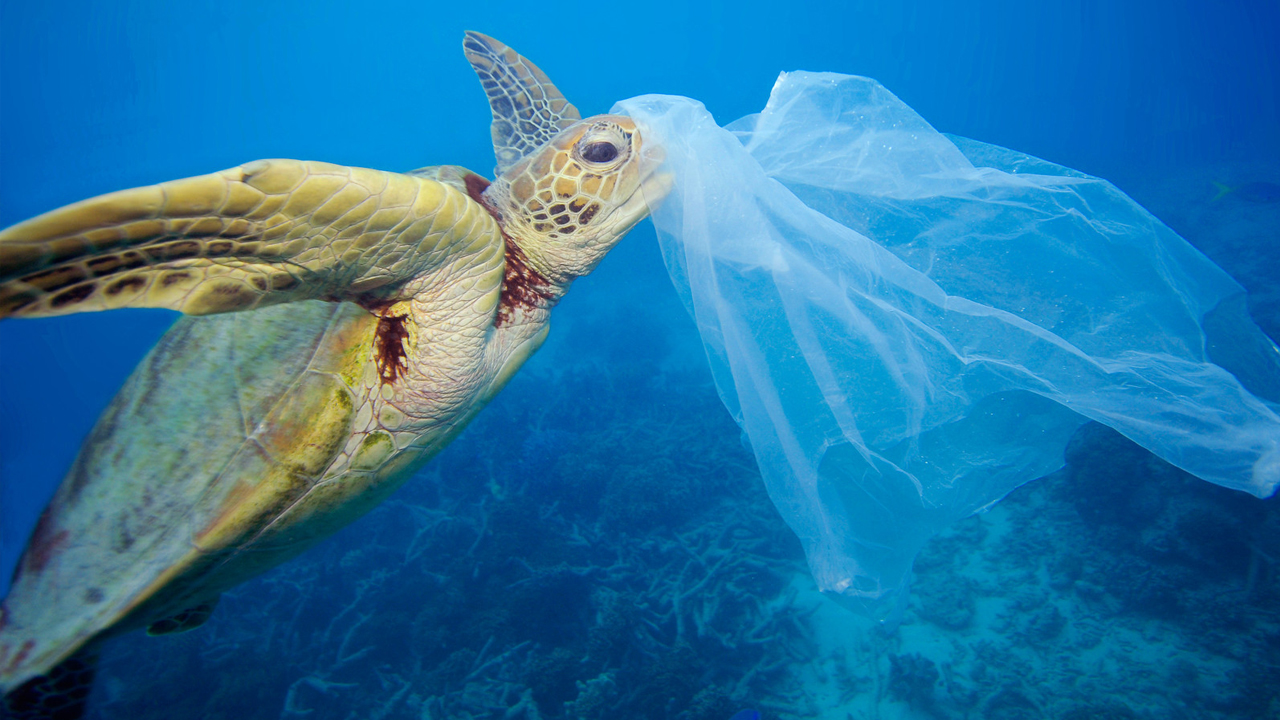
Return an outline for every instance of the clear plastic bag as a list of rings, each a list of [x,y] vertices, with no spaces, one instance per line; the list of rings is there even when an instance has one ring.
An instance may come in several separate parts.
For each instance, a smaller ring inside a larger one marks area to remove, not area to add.
[[[817,584],[884,617],[907,584],[912,560],[926,539],[952,521],[989,506],[1019,485],[1061,467],[1065,442],[1087,418],[1107,424],[1161,457],[1206,480],[1265,497],[1280,483],[1280,351],[1247,317],[1239,284],[1110,183],[1006,149],[941,134],[873,79],[831,74],[791,73],[780,76],[765,110],[721,129],[696,100],[648,95],[615,106],[635,119],[675,187],[652,213],[667,267],[703,338],[720,396],[748,437],[774,503],[802,541]]]

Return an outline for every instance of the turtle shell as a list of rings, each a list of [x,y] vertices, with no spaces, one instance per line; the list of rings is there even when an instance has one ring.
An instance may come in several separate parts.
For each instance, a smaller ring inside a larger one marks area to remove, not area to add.
[[[143,626],[216,599],[219,592],[298,552],[373,505],[373,501],[331,505],[332,513],[311,513],[287,533],[267,533],[292,506],[318,484],[350,438],[359,396],[367,395],[364,378],[377,319],[355,304],[308,301],[242,313],[180,318],[134,372],[95,426],[69,473],[37,525],[0,613],[0,687],[11,688],[103,634]]]

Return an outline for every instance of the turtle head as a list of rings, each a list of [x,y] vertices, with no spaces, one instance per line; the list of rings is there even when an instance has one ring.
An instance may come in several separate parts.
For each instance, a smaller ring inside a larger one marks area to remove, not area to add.
[[[513,165],[485,191],[485,199],[500,216],[506,233],[525,254],[531,267],[559,286],[592,271],[605,254],[638,222],[649,214],[646,195],[661,190],[659,181],[649,181],[648,170],[656,165],[651,158],[642,158],[642,139],[633,120],[624,116],[602,115],[581,120],[560,132],[542,148]]]
[[[630,228],[649,213],[646,199],[655,200],[667,191],[662,177],[646,177],[656,165],[654,147],[641,156],[641,138],[632,119],[606,114],[585,119],[536,65],[499,41],[477,32],[466,32],[463,48],[489,99],[493,119],[491,130],[497,164],[497,179],[483,192],[484,203],[499,217],[509,238],[523,253],[530,267],[561,288],[577,277],[589,273]]]

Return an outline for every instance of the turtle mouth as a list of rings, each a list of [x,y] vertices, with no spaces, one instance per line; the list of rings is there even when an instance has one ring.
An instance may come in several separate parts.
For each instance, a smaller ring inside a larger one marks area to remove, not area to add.
[[[628,224],[628,228],[657,209],[670,192],[674,184],[674,173],[662,171],[667,155],[661,146],[653,145],[640,148],[639,167],[639,182],[636,190],[620,210],[627,214],[638,212],[640,216]]]
[[[647,213],[651,213],[656,210],[670,193],[674,185],[674,174],[670,172],[662,172],[655,165],[642,181],[639,190],[635,195],[642,198],[646,205]]]
[[[647,157],[641,166],[639,183],[628,199],[616,209],[615,216],[618,220],[617,233],[619,237],[630,231],[633,227],[656,209],[673,187],[674,174],[659,171],[660,162],[649,163]]]

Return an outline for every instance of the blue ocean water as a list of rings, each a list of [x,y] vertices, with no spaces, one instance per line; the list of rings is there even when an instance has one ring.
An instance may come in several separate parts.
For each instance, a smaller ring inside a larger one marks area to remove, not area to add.
[[[1273,717],[1280,709],[1273,673],[1280,660],[1277,505],[1209,486],[1179,473],[1100,428],[1086,428],[1068,451],[1068,467],[933,541],[917,563],[913,601],[900,627],[885,633],[814,597],[797,543],[776,515],[707,375],[696,334],[670,286],[650,227],[642,225],[557,308],[551,340],[463,436],[388,504],[305,556],[228,594],[207,626],[179,637],[122,637],[104,649],[94,717],[566,717],[727,718],[750,706],[766,717]],[[100,192],[217,170],[261,157],[292,157],[395,170],[448,162],[489,174],[488,108],[459,50],[463,29],[486,31],[536,61],[585,113],[604,112],[617,100],[652,91],[699,98],[722,123],[760,109],[779,70],[829,70],[875,77],[941,130],[1027,152],[1116,182],[1248,287],[1254,319],[1280,338],[1280,288],[1274,280],[1280,208],[1266,189],[1280,182],[1279,6],[1259,1],[1184,7],[1153,3],[882,3],[685,5],[336,3],[0,3],[0,226]],[[0,323],[0,551],[6,577],[38,513],[107,400],[174,316],[159,310]]]

